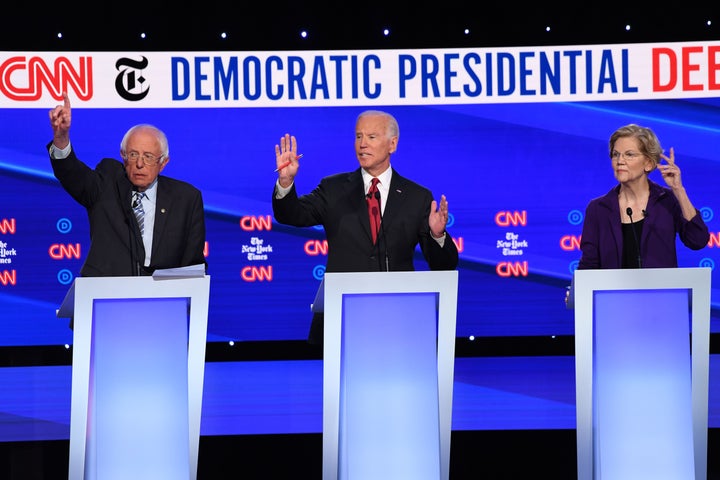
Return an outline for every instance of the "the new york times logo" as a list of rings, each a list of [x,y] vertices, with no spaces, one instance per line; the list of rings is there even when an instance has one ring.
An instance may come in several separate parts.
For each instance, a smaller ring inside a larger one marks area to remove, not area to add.
[[[149,91],[149,85],[146,85],[147,79],[143,76],[142,72],[148,65],[148,60],[144,55],[140,61],[127,58],[122,58],[117,61],[115,66],[119,72],[115,82],[115,87],[118,94],[124,99],[130,101],[139,101],[145,98]]]

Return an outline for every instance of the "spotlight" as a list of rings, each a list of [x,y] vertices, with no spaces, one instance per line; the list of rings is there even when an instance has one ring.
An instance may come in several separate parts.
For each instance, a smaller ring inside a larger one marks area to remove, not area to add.
[[[631,27],[628,23],[625,27],[626,32],[627,31],[630,31],[631,29]]]
[[[222,32],[220,35],[220,36],[222,39],[226,39],[227,37],[227,36],[226,32]]]
[[[383,31],[383,35],[385,36],[389,36],[390,32],[391,31],[387,28],[386,27]]]
[[[300,32],[300,36],[303,38],[307,38],[308,34],[306,30],[304,30]]]
[[[143,31],[140,35],[141,40],[142,39],[145,39],[146,37],[146,35]]]
[[[464,34],[467,35],[471,34],[470,33],[470,29],[469,28],[465,28],[464,30]]]

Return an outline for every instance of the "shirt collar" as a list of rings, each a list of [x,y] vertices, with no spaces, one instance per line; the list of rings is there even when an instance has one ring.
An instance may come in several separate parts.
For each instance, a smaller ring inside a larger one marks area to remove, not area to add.
[[[158,179],[156,178],[154,182],[144,191],[145,194],[147,199],[153,203],[156,203],[157,189]]]
[[[376,177],[380,180],[380,184],[378,188],[382,191],[387,192],[389,188],[392,176],[392,168],[390,165],[384,172]],[[370,174],[363,169],[361,169],[361,172],[366,193],[369,190],[372,178],[373,178]]]

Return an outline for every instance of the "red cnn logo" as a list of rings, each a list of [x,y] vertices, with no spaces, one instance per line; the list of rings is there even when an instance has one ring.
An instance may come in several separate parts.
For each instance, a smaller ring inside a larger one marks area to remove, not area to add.
[[[17,271],[13,270],[9,272],[7,270],[5,271],[0,272],[0,282],[3,286],[7,286],[8,284],[12,285],[16,285],[16,272]]]
[[[580,236],[570,235],[566,235],[560,238],[560,248],[565,251],[569,251],[580,250],[580,246],[581,238]]]
[[[327,240],[308,240],[304,245],[303,249],[306,255],[311,256],[327,255],[328,251],[328,245]],[[460,254],[464,251],[464,240],[463,236],[458,238],[452,238]]]
[[[272,230],[272,219],[270,215],[264,217],[250,216],[245,216],[240,219],[239,224],[240,228],[245,231],[260,231],[265,230],[269,231]]]
[[[527,226],[527,211],[517,212],[502,211],[495,214],[495,221],[496,225],[503,227],[512,226]]]
[[[272,266],[264,267],[255,267],[247,266],[242,269],[240,274],[242,279],[247,282],[266,281],[272,281],[273,277]]]
[[[56,244],[50,245],[48,252],[50,257],[55,260],[69,259],[72,258],[79,259],[81,256],[81,246],[78,242],[74,245],[68,244],[69,245]]]
[[[47,65],[43,59],[38,57],[27,58],[21,55],[9,58],[0,65],[0,92],[9,99],[19,101],[35,101],[41,98],[43,85],[49,87],[52,97],[58,100],[62,100],[62,92],[72,90],[77,98],[88,101],[92,96],[92,57],[80,57],[77,70],[66,56],[56,58],[53,65]]]
[[[2,219],[0,222],[0,233],[5,234],[9,233],[14,235],[16,231],[16,220],[13,218],[9,220],[7,219]]]
[[[451,238],[455,244],[458,251],[458,253],[462,253],[464,250],[464,237],[460,237],[456,239],[451,237]]]
[[[513,263],[509,262],[501,262],[496,265],[496,272],[498,276],[503,277],[509,277],[528,276],[528,264],[526,260],[522,262],[517,262]]]
[[[718,232],[712,233],[714,232],[710,232],[710,238],[708,243],[707,246],[711,248],[720,246],[720,235]]]
[[[304,252],[310,256],[327,255],[328,251],[328,245],[327,240],[308,240],[304,245]]]

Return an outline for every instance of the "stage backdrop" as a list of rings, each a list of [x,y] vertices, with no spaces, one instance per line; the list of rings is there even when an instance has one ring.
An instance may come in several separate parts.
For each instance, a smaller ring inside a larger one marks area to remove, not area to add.
[[[327,249],[321,230],[290,228],[273,223],[270,200],[275,177],[274,146],[285,132],[295,135],[303,157],[297,182],[300,194],[311,190],[323,175],[358,168],[353,149],[355,116],[366,108],[384,109],[397,116],[401,134],[392,167],[450,200],[450,228],[462,260],[457,335],[480,336],[572,334],[572,313],[563,310],[561,284],[569,282],[579,256],[579,240],[585,203],[614,186],[607,141],[613,129],[631,122],[653,127],[666,150],[674,146],[686,188],[713,232],[709,248],[696,252],[679,247],[681,267],[714,266],[718,259],[718,230],[714,215],[720,166],[718,148],[720,73],[720,42],[492,49],[284,52],[156,52],[68,53],[0,52],[0,132],[0,170],[3,200],[0,215],[0,297],[3,320],[0,345],[64,344],[72,341],[69,329],[53,313],[80,267],[89,243],[86,214],[53,179],[45,147],[52,137],[47,111],[61,101],[61,91],[68,91],[73,107],[71,138],[79,157],[91,166],[108,155],[119,159],[119,142],[126,129],[139,122],[154,123],[169,136],[171,160],[163,173],[191,182],[202,190],[207,209],[207,261],[213,278],[208,340],[305,339],[310,316],[309,306],[321,278]],[[720,300],[718,277],[714,272],[713,306]],[[657,171],[650,177],[663,183]]]
[[[580,256],[579,245],[585,204],[615,186],[608,149],[608,137],[619,126],[634,122],[655,129],[666,152],[673,146],[688,194],[712,230],[708,248],[693,252],[679,244],[680,267],[716,266],[720,233],[714,211],[718,205],[720,101],[720,42],[695,43],[368,51],[154,52],[0,52],[0,198],[0,347],[72,344],[68,322],[56,318],[55,311],[79,271],[90,242],[86,214],[54,180],[45,146],[53,137],[47,113],[67,90],[73,107],[71,139],[78,156],[92,167],[105,157],[119,158],[119,142],[127,129],[137,123],[153,123],[168,133],[171,161],[162,174],[189,181],[203,191],[207,220],[206,256],[212,278],[208,341],[243,341],[305,340],[310,322],[310,306],[323,274],[327,250],[322,229],[285,227],[272,221],[271,194],[276,177],[274,147],[285,132],[296,136],[302,157],[297,183],[299,193],[309,192],[324,175],[358,168],[354,152],[354,119],[365,109],[383,109],[395,115],[400,125],[399,150],[391,157],[394,169],[431,189],[436,198],[446,194],[451,214],[448,227],[461,256],[457,337],[549,336],[573,334],[573,312],[565,309],[563,296]],[[720,277],[713,269],[712,332],[719,332]],[[664,185],[658,171],[650,178]],[[427,268],[419,255],[417,268]]]

